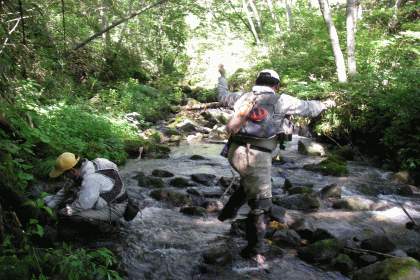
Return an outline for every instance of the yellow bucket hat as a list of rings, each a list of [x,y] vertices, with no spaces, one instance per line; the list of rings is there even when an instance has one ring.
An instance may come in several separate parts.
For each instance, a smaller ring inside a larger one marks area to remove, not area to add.
[[[68,170],[74,167],[78,162],[80,158],[75,156],[73,153],[65,152],[58,157],[55,162],[55,166],[54,170],[49,173],[49,176],[53,178],[57,177],[67,170]]]

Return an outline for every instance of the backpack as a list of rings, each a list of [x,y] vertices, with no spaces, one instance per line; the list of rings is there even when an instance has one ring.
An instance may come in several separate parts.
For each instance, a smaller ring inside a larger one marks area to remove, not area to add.
[[[231,117],[228,122],[227,127],[228,132],[237,136],[241,136],[260,139],[263,139],[275,137],[278,133],[279,129],[274,122],[273,117],[275,106],[281,95],[271,94],[263,94],[261,98],[257,101],[258,96],[252,93],[246,93],[249,95],[242,103],[244,108],[242,108]]]

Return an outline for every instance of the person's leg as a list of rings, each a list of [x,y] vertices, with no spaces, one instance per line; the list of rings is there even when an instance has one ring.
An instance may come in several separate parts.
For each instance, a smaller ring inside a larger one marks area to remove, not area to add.
[[[251,208],[246,220],[246,239],[248,242],[247,246],[243,249],[241,253],[242,257],[247,258],[251,258],[263,253],[264,249],[264,239],[266,231],[266,227],[268,222],[268,218],[271,211],[271,206],[272,204],[271,199],[265,199],[261,200],[250,200],[248,204]]]
[[[228,219],[232,219],[236,217],[237,213],[242,206],[247,202],[245,193],[244,188],[243,186],[240,186],[231,196],[218,217],[219,221],[224,221]]]

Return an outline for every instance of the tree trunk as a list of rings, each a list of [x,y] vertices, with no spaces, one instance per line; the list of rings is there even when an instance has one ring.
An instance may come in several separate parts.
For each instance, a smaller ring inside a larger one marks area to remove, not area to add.
[[[338,36],[337,31],[332,20],[328,0],[318,0],[319,2],[320,8],[323,15],[324,21],[328,31],[333,52],[337,69],[338,79],[340,83],[347,83],[347,77],[345,63],[343,55],[341,50]]]
[[[291,30],[293,26],[293,18],[291,5],[290,0],[285,0],[286,8],[286,13],[288,25],[288,29]]]
[[[260,44],[260,40],[257,33],[254,25],[252,21],[251,15],[249,11],[245,0],[242,0],[243,6],[243,10],[247,16],[248,21],[250,26],[255,39],[257,44]]]
[[[162,4],[169,0],[159,0],[159,1],[149,5],[140,10],[139,10],[134,13],[115,23],[103,30],[95,34],[83,42],[79,44],[72,49],[72,51],[75,51],[84,46],[94,39],[117,26],[142,13],[154,7],[155,6]]]
[[[267,39],[262,27],[261,21],[257,10],[253,2],[253,0],[249,0],[249,3],[251,7],[254,14],[254,16],[256,19],[258,26],[259,29],[261,33],[265,40],[266,42],[267,40]]]
[[[105,29],[108,25],[108,10],[109,12],[108,4],[108,0],[102,0],[102,7],[100,10],[100,16],[102,20],[102,28]],[[107,47],[111,46],[110,45],[110,36],[109,31],[106,32],[102,34],[102,35],[104,39],[105,45]]]
[[[356,4],[356,0],[347,0],[347,8],[346,13],[347,11],[346,19],[347,41],[347,56],[348,72],[349,76],[353,76],[357,73],[356,70],[355,46],[356,42],[355,41],[355,25],[357,9]]]
[[[127,27],[127,20],[124,24],[123,28],[120,35],[117,45],[117,46],[120,45],[125,34]],[[132,9],[134,1],[135,0],[131,0],[129,6],[129,8],[128,15],[132,13]]]
[[[273,5],[271,0],[267,0],[267,4],[269,8],[272,18],[275,24],[276,32],[279,33],[280,33],[280,28],[279,23],[274,11]]]

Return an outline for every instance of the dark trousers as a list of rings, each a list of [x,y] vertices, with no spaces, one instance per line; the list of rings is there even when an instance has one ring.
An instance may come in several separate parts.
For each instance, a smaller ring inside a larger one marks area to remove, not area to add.
[[[241,207],[247,202],[251,209],[246,218],[246,239],[248,243],[247,247],[242,252],[242,257],[250,257],[250,256],[263,253],[264,247],[264,239],[269,216],[272,204],[271,198],[259,200],[253,199],[247,199],[244,189],[241,185],[232,195],[219,216],[219,220],[223,221],[227,219],[234,218]]]

